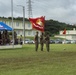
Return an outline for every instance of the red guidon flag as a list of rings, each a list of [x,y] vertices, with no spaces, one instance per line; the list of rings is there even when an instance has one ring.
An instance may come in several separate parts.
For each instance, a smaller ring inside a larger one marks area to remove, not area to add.
[[[42,32],[44,32],[44,25],[45,17],[41,16],[43,17],[33,18],[29,18],[29,19],[32,24],[32,28],[38,30]]]
[[[66,34],[66,29],[64,29],[63,34]]]

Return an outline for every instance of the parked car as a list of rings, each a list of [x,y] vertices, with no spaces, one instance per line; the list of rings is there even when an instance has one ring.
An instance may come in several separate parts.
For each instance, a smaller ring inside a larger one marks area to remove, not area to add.
[[[62,40],[60,39],[56,39],[55,42],[55,44],[62,44]]]
[[[33,40],[27,39],[26,38],[25,43],[30,44],[34,44],[35,42]]]
[[[28,42],[29,44],[33,44],[36,43],[32,40],[29,40]]]
[[[63,40],[62,43],[65,44],[71,44],[71,40]]]
[[[50,40],[50,44],[54,44],[55,42],[55,40]]]
[[[71,44],[75,44],[76,42],[76,40],[71,40]]]

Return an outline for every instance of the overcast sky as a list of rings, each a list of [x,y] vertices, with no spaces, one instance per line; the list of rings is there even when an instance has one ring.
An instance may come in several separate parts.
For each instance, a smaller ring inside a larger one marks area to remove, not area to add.
[[[62,22],[68,23],[71,24],[75,24],[76,22],[76,0],[32,0],[32,11],[33,17],[36,17],[45,16],[46,21],[48,18],[48,20],[51,19],[56,20]],[[29,0],[13,0],[13,5],[14,5],[13,9],[14,8],[13,12],[13,16],[16,17],[20,17],[18,16],[22,17],[23,15],[22,10],[23,12],[22,7],[17,6],[17,5],[21,5],[25,6],[25,17],[28,18],[28,13],[27,9],[28,11],[27,7],[28,8],[27,4],[28,6],[27,1]],[[11,16],[11,0],[0,0],[0,16],[2,17],[5,16],[3,17],[7,17]]]

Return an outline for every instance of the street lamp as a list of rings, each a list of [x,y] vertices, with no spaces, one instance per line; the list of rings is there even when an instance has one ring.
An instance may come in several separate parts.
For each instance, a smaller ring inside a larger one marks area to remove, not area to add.
[[[12,32],[12,36],[13,44],[13,49],[14,47],[14,33],[13,22],[13,0],[11,0],[11,11],[12,23],[12,28],[13,28]]]
[[[25,6],[19,5],[16,6],[21,6],[23,9],[23,28],[24,40],[23,38],[24,41],[24,45],[25,43]]]

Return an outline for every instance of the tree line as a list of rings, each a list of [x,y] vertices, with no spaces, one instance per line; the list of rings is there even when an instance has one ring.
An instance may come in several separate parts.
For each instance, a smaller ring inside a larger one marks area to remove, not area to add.
[[[73,30],[73,28],[76,28],[76,26],[74,25],[72,25],[61,22],[53,20],[46,20],[45,23],[45,32],[50,34],[50,36],[53,36],[59,34],[59,31],[62,30],[66,29],[67,30]]]
[[[49,33],[51,37],[52,36],[59,34],[60,29],[61,30],[64,30],[66,27],[66,30],[73,30],[73,28],[76,28],[76,26],[74,25],[72,25],[61,22],[55,20],[49,19],[51,20],[45,20],[45,24],[44,29],[45,33]],[[15,17],[12,19],[17,20],[23,20],[23,17],[16,17],[15,19]],[[10,17],[6,17],[8,18],[4,17],[0,17],[0,18],[11,19],[13,18]],[[29,19],[25,18],[25,21],[29,21]]]

